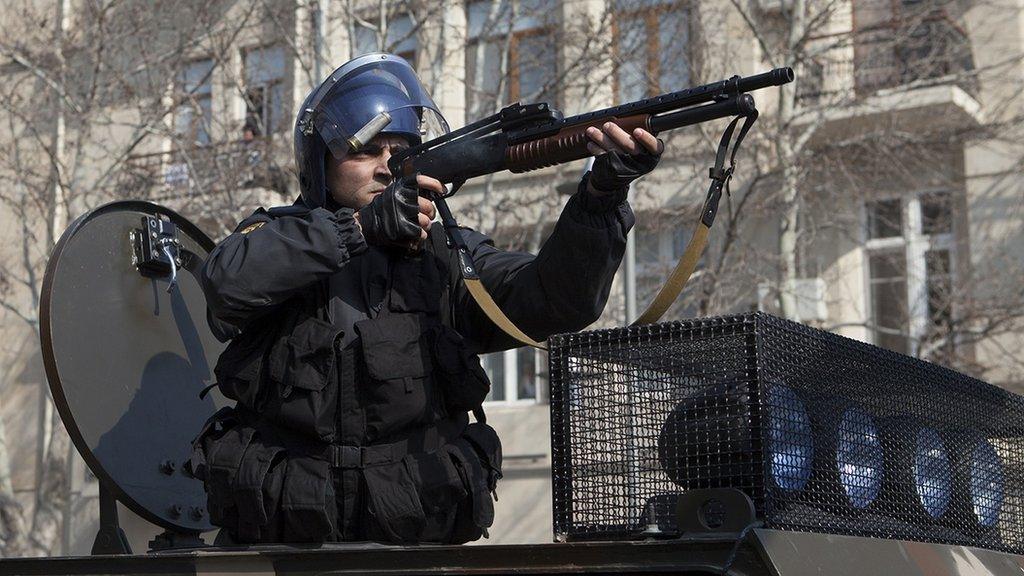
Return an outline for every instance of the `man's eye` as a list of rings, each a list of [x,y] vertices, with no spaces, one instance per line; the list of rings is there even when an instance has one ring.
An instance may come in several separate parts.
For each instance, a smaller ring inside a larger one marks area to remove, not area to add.
[[[357,149],[354,153],[355,155],[364,156],[378,156],[381,152],[381,148],[377,147],[362,147],[364,148]]]

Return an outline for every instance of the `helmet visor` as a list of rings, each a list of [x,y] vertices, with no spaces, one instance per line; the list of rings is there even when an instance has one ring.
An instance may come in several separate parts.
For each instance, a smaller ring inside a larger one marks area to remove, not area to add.
[[[351,148],[350,139],[359,132],[364,144],[376,133],[393,134],[407,137],[411,146],[444,134],[450,129],[436,105],[422,86],[411,67],[402,59],[390,55],[376,54],[361,57],[339,68],[322,86],[310,104],[312,111],[312,124],[336,158],[342,158]],[[371,124],[378,129],[360,131]]]

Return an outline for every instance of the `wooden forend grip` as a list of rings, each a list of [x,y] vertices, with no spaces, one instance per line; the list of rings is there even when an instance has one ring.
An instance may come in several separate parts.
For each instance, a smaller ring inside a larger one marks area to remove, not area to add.
[[[585,133],[590,126],[601,127],[605,122],[612,121],[629,134],[637,127],[650,130],[649,121],[651,117],[648,113],[620,118],[602,118],[588,123],[571,126],[563,129],[555,135],[509,146],[507,153],[507,167],[511,172],[521,173],[584,158],[592,155],[587,148],[588,139]]]

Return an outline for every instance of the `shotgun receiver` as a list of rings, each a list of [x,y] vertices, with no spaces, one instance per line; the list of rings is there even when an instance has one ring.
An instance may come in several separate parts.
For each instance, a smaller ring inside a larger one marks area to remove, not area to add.
[[[445,197],[432,197],[451,245],[457,250],[461,276],[472,297],[492,322],[513,338],[524,344],[540,348],[546,347],[520,330],[500,309],[481,282],[467,245],[445,198],[453,196],[468,179],[507,170],[521,173],[588,157],[586,130],[591,126],[600,127],[610,120],[629,133],[639,126],[654,134],[725,117],[735,117],[723,134],[710,175],[711,182],[698,223],[682,257],[656,297],[634,324],[655,323],[676,299],[695,268],[705,247],[723,189],[727,192],[739,145],[758,116],[753,97],[748,92],[794,81],[793,69],[787,67],[744,78],[737,76],[721,81],[566,118],[546,103],[513,104],[495,114],[440,137],[409,148],[389,159],[389,168],[395,178],[424,173],[452,187]],[[733,145],[733,134],[740,119],[745,120]]]

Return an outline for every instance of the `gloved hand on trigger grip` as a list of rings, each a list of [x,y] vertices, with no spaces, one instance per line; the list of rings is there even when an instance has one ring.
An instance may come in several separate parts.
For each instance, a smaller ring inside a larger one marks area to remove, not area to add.
[[[623,189],[637,179],[653,170],[657,165],[660,159],[660,154],[654,154],[641,147],[641,151],[634,155],[628,154],[614,150],[596,156],[590,175],[590,184],[596,191],[610,194]]]
[[[404,246],[420,238],[422,230],[418,222],[419,209],[418,198],[419,192],[414,175],[393,182],[367,205],[358,211],[361,229],[367,243],[382,246]]]

